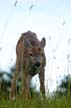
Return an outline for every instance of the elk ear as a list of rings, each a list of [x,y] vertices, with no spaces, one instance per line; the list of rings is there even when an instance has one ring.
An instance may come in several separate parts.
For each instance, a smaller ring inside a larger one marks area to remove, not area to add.
[[[25,41],[24,39],[24,44],[26,48],[30,47],[31,45],[31,44],[30,40],[26,39]]]
[[[46,39],[43,37],[40,43],[41,47],[43,47],[44,48],[46,44]]]

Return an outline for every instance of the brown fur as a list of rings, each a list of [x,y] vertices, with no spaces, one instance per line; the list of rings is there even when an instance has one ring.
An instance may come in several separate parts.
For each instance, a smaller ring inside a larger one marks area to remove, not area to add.
[[[30,31],[27,32],[22,34],[22,35],[18,41],[17,43],[16,50],[17,59],[16,60],[16,70],[13,80],[11,88],[11,93],[10,95],[11,99],[14,95],[14,94],[16,87],[16,81],[18,78],[20,72],[23,72],[23,93],[24,97],[29,97],[30,95],[29,86],[29,82],[34,75],[39,74],[40,85],[40,89],[44,97],[45,93],[44,80],[44,70],[46,63],[45,55],[44,52],[45,42],[45,38],[44,38],[40,41],[38,40],[36,34]]]

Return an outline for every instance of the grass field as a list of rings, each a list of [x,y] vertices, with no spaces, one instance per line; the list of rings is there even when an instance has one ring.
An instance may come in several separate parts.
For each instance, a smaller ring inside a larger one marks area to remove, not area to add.
[[[39,98],[33,98],[29,100],[27,100],[19,98],[13,101],[7,99],[5,100],[4,98],[0,99],[0,108],[71,108],[71,96],[66,97],[64,96],[60,96],[62,97],[57,98],[59,97],[54,97],[43,100],[42,100]]]

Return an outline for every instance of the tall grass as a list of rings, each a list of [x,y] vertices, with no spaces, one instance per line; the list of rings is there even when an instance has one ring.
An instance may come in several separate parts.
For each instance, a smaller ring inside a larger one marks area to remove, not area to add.
[[[16,98],[16,100],[12,101],[14,100],[11,100],[7,99],[7,100],[3,98],[0,100],[0,108],[71,108],[71,96],[63,96],[59,97],[54,97],[48,98],[43,100],[38,97],[32,98],[33,99],[28,99]]]

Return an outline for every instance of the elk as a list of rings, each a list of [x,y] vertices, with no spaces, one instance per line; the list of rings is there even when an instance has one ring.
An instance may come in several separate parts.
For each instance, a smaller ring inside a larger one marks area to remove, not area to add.
[[[44,73],[45,75],[44,71],[45,72],[46,59],[44,51],[44,48],[46,44],[46,41],[44,37],[43,37],[41,41],[38,40],[36,33],[30,32],[32,31],[28,31],[24,33],[23,32],[20,38],[17,43],[16,48],[16,56],[17,54],[16,63],[16,69],[13,79],[11,86],[11,88],[10,97],[13,98],[15,94],[16,84],[16,82],[18,79],[20,72],[23,72],[23,96],[29,98],[30,96],[30,88],[29,90],[30,86],[29,88],[30,84],[29,83],[31,79],[34,75],[39,74],[40,88],[40,90],[43,96],[45,97],[45,86],[44,81],[45,77]]]

